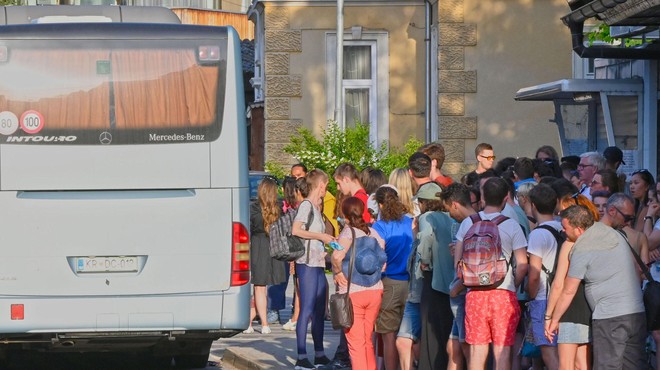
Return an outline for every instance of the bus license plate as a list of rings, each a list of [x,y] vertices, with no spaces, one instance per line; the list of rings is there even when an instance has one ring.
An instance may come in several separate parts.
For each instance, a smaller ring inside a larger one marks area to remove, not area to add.
[[[115,272],[138,272],[138,260],[137,256],[104,256],[102,257],[77,257],[76,271],[79,273],[92,273]]]

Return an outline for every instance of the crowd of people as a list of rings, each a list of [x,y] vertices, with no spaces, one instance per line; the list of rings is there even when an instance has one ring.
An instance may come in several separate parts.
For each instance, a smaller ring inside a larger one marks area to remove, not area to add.
[[[455,181],[441,172],[446,153],[440,143],[423,145],[409,159],[407,168],[394,169],[389,175],[371,167],[359,170],[351,163],[342,163],[330,174],[297,163],[282,183],[283,202],[279,202],[276,179],[265,178],[258,187],[258,199],[251,207],[251,254],[253,294],[252,317],[259,316],[263,335],[271,332],[269,323],[277,322],[285,304],[285,292],[291,276],[295,288],[292,318],[282,328],[296,331],[297,357],[295,369],[464,369],[649,369],[646,345],[649,335],[660,345],[660,331],[647,332],[642,295],[644,275],[635,260],[636,253],[655,275],[660,273],[660,184],[647,169],[635,170],[629,178],[618,170],[624,159],[619,147],[560,158],[552,146],[539,147],[533,158],[497,158],[492,146],[483,142],[475,148],[476,169]],[[464,258],[484,220],[490,221],[508,269],[497,283],[480,289],[464,281]],[[339,345],[332,360],[326,356],[323,340],[329,293],[349,291],[355,317],[352,327],[341,330]],[[269,258],[268,227],[287,211],[296,211],[292,234],[304,240],[306,251],[297,261],[285,262]],[[308,330],[312,330],[314,357],[308,356],[306,342]],[[338,188],[335,195],[326,189],[331,176]],[[329,288],[324,271],[331,270],[335,285]],[[650,365],[660,370],[660,358]],[[252,325],[244,332],[254,333]]]

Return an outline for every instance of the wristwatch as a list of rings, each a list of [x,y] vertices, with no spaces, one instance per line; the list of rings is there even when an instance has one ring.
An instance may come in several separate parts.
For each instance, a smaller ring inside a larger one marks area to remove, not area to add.
[[[646,221],[648,219],[652,221],[653,221],[653,217],[651,216],[645,216],[643,220]]]

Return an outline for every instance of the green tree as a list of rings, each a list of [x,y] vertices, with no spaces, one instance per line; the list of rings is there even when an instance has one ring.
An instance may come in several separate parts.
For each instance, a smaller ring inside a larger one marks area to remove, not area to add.
[[[292,155],[311,170],[317,168],[322,170],[331,176],[337,166],[342,163],[349,162],[353,164],[360,170],[366,167],[378,168],[388,175],[393,169],[400,167],[406,167],[409,156],[417,150],[423,143],[412,136],[402,148],[388,147],[388,143],[384,142],[379,147],[375,147],[369,140],[369,125],[358,123],[352,128],[341,129],[335,121],[329,121],[326,127],[322,131],[319,139],[310,130],[306,128],[299,128],[297,134],[291,137],[289,144],[284,147],[284,151]],[[267,163],[266,167],[268,171],[277,175],[282,173],[283,164]],[[335,190],[335,182],[331,180],[329,186],[331,190]]]

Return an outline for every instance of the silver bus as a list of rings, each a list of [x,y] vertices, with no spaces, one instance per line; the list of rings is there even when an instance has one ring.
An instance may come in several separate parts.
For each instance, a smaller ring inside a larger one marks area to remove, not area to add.
[[[44,7],[2,7],[5,25],[0,25],[0,358],[19,350],[88,352],[103,351],[147,351],[167,364],[173,355],[180,366],[205,367],[212,341],[242,331],[249,323],[249,202],[244,95],[239,40],[233,28],[175,24],[170,11],[157,8],[48,6]]]

